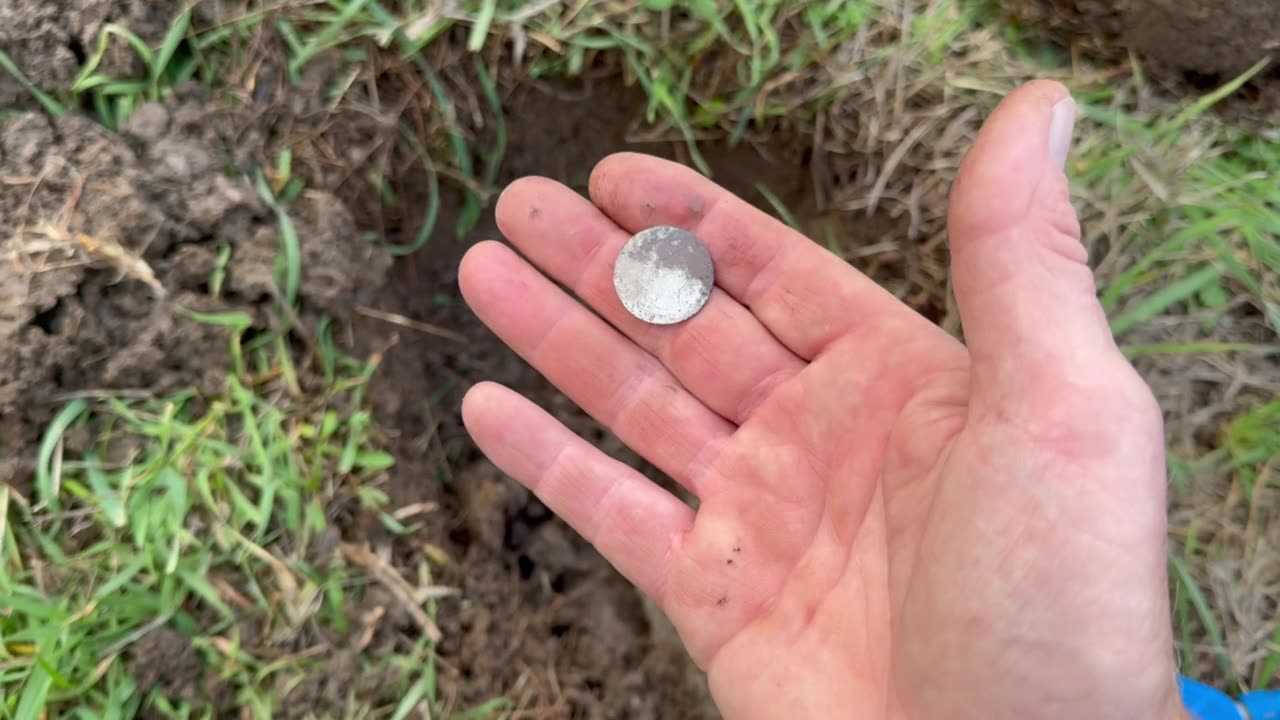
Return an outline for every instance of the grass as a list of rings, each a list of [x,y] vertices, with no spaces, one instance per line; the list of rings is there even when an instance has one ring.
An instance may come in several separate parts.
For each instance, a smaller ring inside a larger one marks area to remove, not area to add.
[[[406,221],[399,241],[383,237],[396,255],[423,251],[441,216],[441,183],[455,185],[462,197],[453,231],[465,236],[493,197],[508,143],[502,96],[513,84],[593,74],[614,74],[644,91],[645,138],[682,142],[695,166],[708,169],[698,146],[708,140],[747,142],[781,131],[822,140],[829,155],[859,158],[854,179],[819,189],[829,206],[849,213],[875,211],[913,219],[902,249],[926,268],[942,268],[946,182],[984,113],[1017,81],[1046,73],[1070,83],[1082,110],[1069,171],[1114,334],[1169,402],[1192,396],[1188,409],[1170,411],[1174,609],[1183,670],[1233,689],[1266,686],[1280,671],[1280,627],[1263,595],[1276,566],[1251,549],[1275,519],[1280,407],[1267,393],[1280,336],[1280,192],[1272,177],[1280,155],[1276,138],[1216,122],[1208,111],[1262,67],[1197,100],[1170,105],[1149,102],[1140,67],[1118,81],[1113,72],[1069,71],[1056,49],[997,25],[987,2],[858,0],[547,3],[510,0],[467,0],[442,8],[424,0],[330,0],[322,3],[255,5],[206,27],[182,11],[161,37],[141,39],[126,28],[108,24],[70,88],[35,88],[3,52],[0,62],[50,115],[88,106],[108,128],[119,128],[142,101],[161,100],[181,81],[229,84],[269,37],[283,47],[285,75],[297,86],[320,59],[338,64],[320,91],[331,114],[362,101],[359,79],[397,77],[413,101],[401,108],[375,107],[389,138],[428,189],[422,209],[412,207],[405,169],[385,159],[366,168],[377,202]],[[2,585],[16,601],[0,619],[0,686],[6,687],[0,717],[34,718],[59,712],[89,716],[112,706],[128,717],[145,702],[176,716],[204,712],[158,690],[139,699],[126,650],[161,625],[179,629],[242,707],[270,716],[281,686],[322,670],[316,656],[272,661],[237,643],[230,612],[246,614],[297,645],[315,627],[349,630],[348,598],[363,576],[342,563],[317,567],[305,559],[343,491],[396,530],[372,479],[392,460],[377,449],[360,393],[374,365],[329,358],[326,391],[313,398],[298,393],[292,360],[275,339],[232,345],[226,393],[204,408],[189,394],[147,402],[85,397],[65,406],[40,445],[32,497],[0,485]],[[292,305],[303,269],[287,206],[305,182],[307,146],[280,148],[255,184],[282,228],[277,282]],[[432,648],[422,643],[361,660],[389,677],[379,712],[407,718],[421,703],[441,707]],[[113,45],[132,49],[146,70],[140,77],[115,77],[103,70],[103,59]],[[803,224],[764,183],[760,193],[792,226]],[[497,699],[458,717],[496,717],[506,707]],[[87,430],[94,442],[71,454],[64,438]],[[1217,440],[1177,442],[1209,425]],[[924,290],[943,304],[943,272]],[[237,317],[208,320],[243,330]]]
[[[0,564],[0,596],[7,598],[0,626],[0,717],[28,720],[45,717],[131,717],[146,703],[173,717],[209,717],[217,701],[251,709],[258,718],[278,713],[277,688],[323,670],[332,637],[341,637],[355,621],[350,609],[367,579],[340,560],[316,557],[317,545],[325,543],[336,503],[352,501],[396,524],[382,509],[379,479],[394,460],[374,443],[361,395],[377,364],[331,357],[335,373],[325,392],[302,399],[289,389],[290,363],[270,334],[242,344],[247,317],[203,318],[231,326],[233,367],[222,395],[202,403],[192,391],[150,401],[84,396],[68,403],[50,426],[41,445],[35,485],[27,495],[8,485],[0,486]],[[164,626],[179,631],[206,668],[182,697],[165,694],[169,687],[139,688],[135,676],[176,660],[168,656],[129,659],[131,651]],[[396,655],[381,702],[387,703],[431,666],[429,648],[420,648],[412,666]]]
[[[1264,68],[1262,63],[1221,90],[1185,108],[1142,119],[1086,105],[1085,116],[1110,130],[1111,138],[1089,139],[1073,162],[1074,178],[1086,201],[1137,227],[1137,231],[1120,227],[1115,221],[1094,230],[1116,252],[1127,252],[1126,244],[1138,244],[1132,261],[1109,280],[1101,301],[1112,317],[1112,330],[1119,336],[1172,308],[1220,310],[1232,297],[1223,284],[1231,281],[1257,301],[1273,330],[1280,333],[1277,276],[1280,271],[1280,244],[1277,240],[1280,194],[1270,181],[1269,163],[1280,160],[1280,150],[1246,137],[1215,137],[1186,127],[1219,99]]]

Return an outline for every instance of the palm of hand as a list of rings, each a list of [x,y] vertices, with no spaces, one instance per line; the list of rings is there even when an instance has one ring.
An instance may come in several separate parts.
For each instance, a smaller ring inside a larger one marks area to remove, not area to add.
[[[498,205],[499,224],[517,248],[604,317],[593,316],[503,246],[482,243],[464,261],[460,282],[472,307],[502,338],[593,415],[699,498],[698,512],[599,453],[526,401],[497,386],[479,385],[468,397],[463,416],[481,448],[587,537],[671,617],[694,659],[709,672],[713,695],[726,717],[1067,717],[1156,717],[1175,701],[1163,561],[1163,478],[1159,414],[1145,388],[1112,345],[1081,253],[1061,171],[1048,167],[1044,134],[1017,142],[1008,137],[1063,96],[1055,85],[1033,85],[1006,103],[984,130],[1003,141],[979,141],[953,195],[951,226],[957,291],[970,351],[845,265],[692,172],[649,158],[622,155],[602,162],[592,177],[593,205],[560,185],[532,178],[511,186]],[[611,260],[630,231],[657,224],[689,226],[707,242],[717,263],[717,290],[702,313],[677,327],[649,327],[627,315],[611,292]],[[1050,311],[1059,317],[1051,337],[1038,324]]]
[[[712,684],[726,717],[776,717],[788,708],[809,707],[815,684],[840,690],[827,696],[829,717],[851,708],[881,708],[885,717],[1103,717],[1096,700],[1076,688],[1099,688],[1121,676],[1123,692],[1108,701],[1116,717],[1137,717],[1168,689],[1166,612],[1155,533],[1162,532],[1163,504],[1150,501],[1144,518],[1106,492],[1089,497],[1079,479],[1110,481],[1108,466],[1160,468],[1158,418],[1148,413],[1144,389],[1117,363],[1118,381],[1088,400],[1067,397],[1088,388],[1060,388],[1041,399],[1047,408],[1075,403],[1098,411],[1050,429],[1031,409],[1021,422],[975,413],[967,353],[939,334],[863,378],[847,370],[865,366],[866,337],[845,339],[770,396],[723,450],[714,472],[735,479],[722,495],[703,500],[692,530],[671,558],[666,603],[694,656],[706,658]],[[1104,594],[1080,586],[1098,582]]]

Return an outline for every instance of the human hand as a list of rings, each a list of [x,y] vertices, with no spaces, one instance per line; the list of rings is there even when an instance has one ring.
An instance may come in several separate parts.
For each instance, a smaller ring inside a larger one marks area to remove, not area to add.
[[[968,345],[962,345],[839,259],[690,170],[650,157],[623,153],[600,162],[590,180],[591,201],[552,181],[531,177],[510,185],[497,205],[500,229],[541,272],[498,242],[476,245],[463,260],[459,282],[470,306],[503,340],[616,435],[699,498],[697,511],[576,436],[529,401],[498,385],[478,384],[464,399],[463,418],[480,449],[580,532],[669,615],[727,718],[1183,718],[1175,680],[1165,562],[1165,478],[1161,413],[1143,382],[1116,348],[1098,300],[1063,171],[1074,107],[1061,85],[1035,81],[1010,95],[987,122],[954,182],[949,220],[955,290]],[[715,260],[717,288],[701,313],[676,326],[650,326],[628,315],[613,292],[612,262],[632,232],[663,224],[688,228],[703,240]],[[544,274],[570,288],[598,317],[561,291]]]

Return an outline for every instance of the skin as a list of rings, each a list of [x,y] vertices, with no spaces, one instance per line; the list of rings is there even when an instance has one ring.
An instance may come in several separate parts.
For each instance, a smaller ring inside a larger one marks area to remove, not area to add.
[[[967,342],[954,340],[839,259],[689,169],[650,157],[626,153],[602,160],[591,177],[589,200],[546,178],[524,178],[506,189],[496,209],[501,230],[527,261],[500,243],[480,243],[463,260],[459,281],[469,305],[492,330],[590,414],[698,498],[697,510],[590,446],[528,400],[499,385],[480,383],[464,399],[463,418],[480,449],[581,533],[670,616],[726,718],[827,717],[894,718],[1184,718],[1175,681],[1165,556],[1165,479],[1161,414],[1149,390],[1116,348],[1099,304],[1061,164],[1065,143],[1050,143],[1055,107],[1071,109],[1065,88],[1038,80],[1013,92],[989,118],[958,173],[948,218],[954,285]],[[626,313],[612,289],[612,262],[630,234],[659,223],[685,227],[703,239],[716,263],[717,288],[701,313],[675,326],[649,326]]]

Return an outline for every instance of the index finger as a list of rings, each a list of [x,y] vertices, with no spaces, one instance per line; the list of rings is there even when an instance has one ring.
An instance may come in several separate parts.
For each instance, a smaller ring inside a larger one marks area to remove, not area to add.
[[[691,231],[707,245],[715,263],[717,285],[751,309],[772,334],[799,356],[812,361],[836,340],[856,331],[878,333],[878,340],[901,333],[935,332],[941,340],[949,339],[942,331],[871,280],[822,247],[689,168],[651,156],[621,152],[598,162],[590,178],[590,195],[593,202],[623,228],[633,233],[655,225],[674,225]]]

